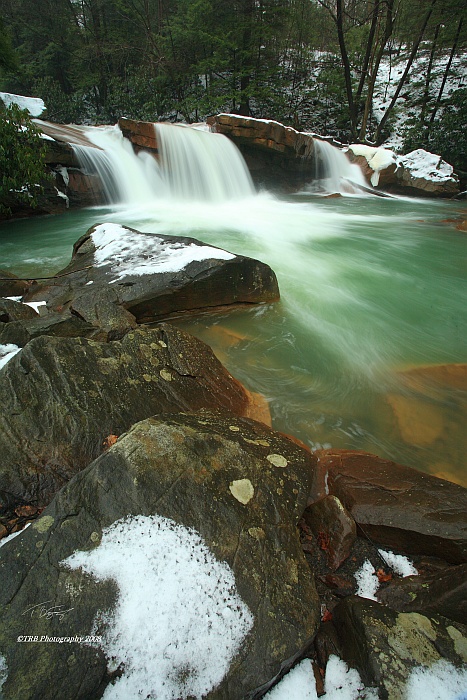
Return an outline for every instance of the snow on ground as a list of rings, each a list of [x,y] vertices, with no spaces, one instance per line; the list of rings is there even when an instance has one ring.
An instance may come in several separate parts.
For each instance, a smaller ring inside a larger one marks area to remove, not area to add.
[[[12,357],[18,352],[22,349],[14,344],[0,344],[0,368],[7,364]]]
[[[26,109],[29,113],[31,117],[38,117],[45,111],[45,104],[41,98],[29,97],[8,93],[0,92],[0,101],[1,99],[7,108],[12,104],[15,104],[22,109]]]
[[[380,172],[388,167],[392,164],[397,164],[397,157],[393,151],[382,147],[372,147],[361,144],[352,144],[347,147],[353,152],[355,156],[363,156],[366,158],[368,165],[372,168],[374,172],[371,177],[371,184],[375,187],[378,185]]]
[[[127,276],[134,275],[139,276],[157,273],[178,272],[192,262],[210,259],[229,260],[235,258],[232,253],[205,245],[197,245],[193,243],[189,245],[177,242],[167,242],[156,236],[144,236],[117,224],[106,223],[98,226],[91,235],[96,248],[94,256],[96,265],[101,266],[111,263],[111,270],[117,276],[111,282],[116,282]]]
[[[104,700],[126,700],[139,697],[154,697],[160,700],[193,697],[201,698],[221,682],[240,646],[253,625],[253,616],[237,592],[233,573],[228,565],[215,559],[198,533],[161,516],[144,516],[140,515],[117,521],[103,531],[101,543],[93,551],[77,552],[61,563],[72,569],[81,569],[99,581],[112,578],[119,587],[119,597],[115,611],[105,619],[102,647],[112,667],[124,666],[124,674],[105,690]]]
[[[406,577],[412,575],[418,575],[418,571],[410,560],[406,557],[402,555],[397,555],[390,551],[386,551],[381,549],[377,549],[380,555],[391,569],[402,577]]]

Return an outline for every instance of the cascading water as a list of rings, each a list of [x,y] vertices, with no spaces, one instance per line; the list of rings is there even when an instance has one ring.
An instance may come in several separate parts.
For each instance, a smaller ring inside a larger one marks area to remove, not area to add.
[[[322,191],[334,193],[351,194],[360,193],[368,189],[368,185],[359,166],[351,163],[343,152],[339,149],[326,141],[315,138],[314,142],[315,148],[315,155],[316,169],[315,180],[310,187],[310,191],[318,192]]]
[[[239,151],[231,141],[222,135],[180,126],[157,124],[156,131],[161,157],[161,165],[172,196],[185,199],[212,201],[216,202],[247,197],[254,194],[254,187],[247,167]]]
[[[155,124],[160,153],[160,162],[146,151],[135,154],[131,142],[123,136],[118,127],[92,128],[85,132],[86,137],[99,148],[77,145],[73,145],[76,156],[85,171],[99,176],[108,203],[147,204],[161,198],[220,202],[232,199],[241,199],[255,194],[250,175],[242,157],[235,145],[224,136],[181,126]]]

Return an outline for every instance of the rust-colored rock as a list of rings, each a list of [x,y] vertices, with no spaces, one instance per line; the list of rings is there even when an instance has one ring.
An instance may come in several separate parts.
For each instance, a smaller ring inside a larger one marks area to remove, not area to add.
[[[315,499],[328,489],[330,494],[337,496],[366,535],[379,544],[411,554],[422,554],[439,557],[453,564],[467,563],[467,489],[455,484],[381,458],[366,452],[342,450],[324,450],[316,452],[318,466],[312,491],[311,498]]]
[[[123,136],[129,139],[134,146],[158,153],[158,146],[156,132],[154,123],[150,122],[140,121],[121,117],[118,121],[119,128],[121,129]]]

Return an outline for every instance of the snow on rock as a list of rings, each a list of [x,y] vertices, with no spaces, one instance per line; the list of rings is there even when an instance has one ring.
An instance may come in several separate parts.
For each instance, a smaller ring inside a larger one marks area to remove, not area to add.
[[[31,117],[39,117],[45,110],[45,104],[41,98],[29,97],[8,93],[0,92],[0,99],[8,108],[11,104],[15,104],[22,109],[26,109],[29,113]]]
[[[0,368],[7,364],[12,357],[18,352],[22,349],[13,344],[9,344],[3,345],[0,344]]]
[[[366,160],[373,173],[370,178],[371,183],[375,188],[379,183],[381,171],[386,169],[393,165],[395,170],[397,166],[397,158],[394,152],[391,150],[380,147],[372,147],[362,144],[352,144],[347,147],[356,156],[363,156]]]
[[[453,178],[453,167],[442,159],[441,156],[433,154],[422,149],[417,149],[406,155],[399,158],[399,163],[404,167],[410,170],[413,177],[436,181],[444,181]]]
[[[5,537],[0,540],[0,548],[18,536],[22,534],[22,533],[26,528],[30,526],[31,522],[28,522],[24,527],[23,529],[13,533]],[[1,655],[0,657],[0,681],[1,679]],[[1,681],[0,683],[0,689],[1,687]]]
[[[410,560],[406,556],[394,554],[392,551],[387,551],[380,549],[378,549],[379,554],[393,571],[403,577],[414,575],[418,575],[418,571]]]
[[[105,616],[106,630],[101,644],[112,668],[123,666],[124,672],[104,693],[105,700],[122,700],[139,697],[156,697],[160,700],[192,697],[201,698],[220,683],[229,669],[232,660],[253,624],[253,616],[237,592],[233,572],[227,564],[216,560],[198,533],[161,516],[139,516],[119,520],[104,530],[101,542],[93,551],[78,551],[61,563],[72,569],[80,568],[98,580],[112,579],[118,584],[119,596],[115,610]]]
[[[197,245],[193,243],[186,245],[179,242],[169,243],[156,236],[145,236],[117,224],[106,223],[97,226],[92,233],[92,239],[96,249],[94,256],[96,266],[111,264],[112,272],[117,275],[112,282],[116,282],[129,275],[139,276],[167,272],[179,272],[191,262],[212,259],[228,260],[236,258],[232,253],[205,245]]]
[[[357,583],[357,588],[356,595],[368,599],[376,601],[376,593],[379,587],[379,581],[376,575],[376,571],[375,569],[369,560],[365,560],[362,566],[355,573],[355,579]]]
[[[459,182],[457,177],[453,171],[453,167],[443,160],[441,156],[430,153],[422,149],[418,149],[408,154],[398,158],[398,166],[397,176],[399,184],[419,190],[427,194],[445,196],[457,194],[459,190]]]
[[[4,656],[0,654],[0,693],[2,688],[2,687],[7,678],[8,673],[8,669],[6,660]]]
[[[462,669],[458,669],[452,664],[443,659],[441,659],[429,667],[418,667],[412,670],[407,682],[406,691],[407,700],[440,700],[467,700],[467,668]]]

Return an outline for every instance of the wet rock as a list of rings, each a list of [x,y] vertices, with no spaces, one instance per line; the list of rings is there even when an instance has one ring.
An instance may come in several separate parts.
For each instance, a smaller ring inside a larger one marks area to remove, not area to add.
[[[78,569],[68,569],[61,563],[76,550],[98,551],[104,528],[127,516],[161,516],[198,532],[215,558],[227,564],[234,573],[237,592],[253,616],[253,624],[219,685],[202,696],[212,700],[240,700],[258,695],[309,648],[319,622],[319,604],[312,577],[300,548],[296,524],[305,506],[310,483],[312,455],[280,435],[258,423],[229,414],[203,411],[192,414],[167,415],[138,423],[87,469],[76,476],[57,496],[34,524],[0,550],[0,566],[5,585],[1,587],[0,646],[9,672],[3,687],[4,700],[28,700],[32,697],[71,699],[100,697],[109,679],[104,651],[81,644],[17,644],[17,637],[26,634],[51,637],[96,634],[106,636],[110,611],[115,609],[118,592],[116,581],[94,578]],[[153,604],[141,621],[144,634],[151,640],[165,626]],[[232,493],[231,484],[249,480],[253,494],[245,503]],[[30,614],[32,606],[49,600],[65,615]],[[283,456],[288,465],[280,468],[267,458],[272,454]],[[186,665],[171,669],[171,674],[184,673],[189,684],[191,669]],[[157,656],[149,659],[153,675],[164,668]],[[194,660],[203,644],[201,636],[196,649],[188,649],[188,658]],[[153,532],[154,545],[146,560],[157,557],[157,531]],[[130,659],[118,673],[130,674],[133,665]],[[146,663],[154,647],[149,642],[142,663]],[[193,623],[202,633],[204,622],[195,619]],[[195,593],[186,589],[183,593],[189,601]],[[149,690],[143,684],[140,693],[145,698]],[[144,577],[144,572],[136,571],[136,579]],[[173,570],[174,586],[179,572]]]
[[[29,281],[19,279],[17,276],[10,272],[5,270],[0,270],[0,297],[23,296],[26,292],[30,284]]]
[[[14,343],[20,347],[24,347],[30,340],[43,336],[70,337],[96,337],[96,339],[107,340],[108,334],[103,328],[100,334],[96,331],[96,327],[74,315],[67,311],[62,313],[54,312],[49,312],[42,316],[35,315],[32,319],[20,321],[12,321],[8,323],[0,323],[0,344]]]
[[[10,299],[0,298],[0,322],[7,323],[14,321],[27,320],[38,317],[38,313],[31,307],[26,304],[11,300]]]
[[[191,238],[147,234],[113,224],[103,224],[92,228],[75,244],[71,263],[60,274],[60,284],[38,286],[26,299],[46,299],[49,308],[56,310],[70,309],[88,322],[107,327],[111,304],[119,305],[140,323],[154,322],[175,312],[203,309],[233,304],[269,302],[279,299],[279,290],[274,272],[266,265],[254,259],[234,255]],[[125,319],[119,318],[117,326],[125,325]],[[133,324],[126,313],[126,324]],[[101,309],[101,298],[106,310]]]
[[[393,609],[402,612],[418,611],[426,615],[437,614],[467,625],[467,563],[454,567],[449,567],[440,572],[426,576],[412,576],[392,581],[378,595],[379,600]]]
[[[105,343],[79,338],[38,337],[32,340],[0,370],[0,499],[5,493],[13,494],[17,501],[32,501],[39,505],[46,505],[57,490],[101,453],[104,439],[111,434],[120,435],[135,422],[154,414],[183,410],[196,410],[202,407],[223,408],[244,416],[250,409],[250,399],[240,383],[227,372],[204,343],[166,323],[153,330],[137,330],[128,334],[120,341]]]
[[[467,490],[459,485],[425,474],[365,452],[342,450],[323,450],[315,453],[318,459],[318,467],[311,495],[312,501],[325,491],[326,483],[330,494],[335,495],[344,505],[363,532],[374,541],[388,547],[411,554],[422,554],[439,557],[454,564],[467,562]]]
[[[351,666],[357,669],[365,685],[378,688],[379,696],[391,700],[399,700],[404,697],[407,680],[411,670],[419,666],[429,666],[444,658],[457,666],[467,662],[467,627],[438,616],[427,616],[416,613],[399,613],[376,603],[356,597],[350,597],[342,601],[333,611],[333,622],[338,632],[342,648],[343,659]]]
[[[318,501],[306,509],[303,515],[304,520],[318,539],[318,546],[325,550],[329,568],[336,570],[348,556],[356,537],[356,523],[336,496],[330,495]]]

